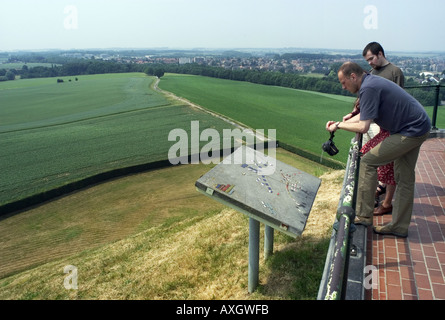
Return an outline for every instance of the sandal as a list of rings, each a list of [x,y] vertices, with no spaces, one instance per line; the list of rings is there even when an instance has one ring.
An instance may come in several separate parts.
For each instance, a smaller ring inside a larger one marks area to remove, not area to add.
[[[375,196],[377,198],[378,198],[382,195],[386,193],[386,186],[381,186],[383,185],[379,184],[376,191]]]
[[[380,199],[377,197],[376,199],[375,197],[374,208],[375,208],[379,207],[380,203]]]

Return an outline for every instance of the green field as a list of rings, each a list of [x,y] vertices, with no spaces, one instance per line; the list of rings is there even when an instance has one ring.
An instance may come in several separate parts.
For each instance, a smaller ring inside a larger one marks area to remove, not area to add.
[[[200,130],[207,128],[226,129],[234,128],[225,122],[210,115],[169,99],[151,88],[154,78],[141,73],[129,73],[81,76],[76,77],[64,77],[64,83],[57,83],[56,78],[28,79],[0,83],[0,159],[1,178],[0,183],[0,205],[19,200],[105,171],[167,159],[168,151],[174,142],[168,142],[168,134],[172,129],[181,128],[189,132],[191,121],[200,120]],[[351,110],[355,98],[219,79],[187,75],[168,74],[159,82],[161,87],[217,113],[222,114],[255,129],[263,129],[267,135],[269,129],[276,129],[277,140],[310,152],[316,159],[322,156],[345,163],[352,134],[341,130],[336,133],[335,141],[340,150],[339,154],[332,158],[321,152],[321,145],[330,137],[324,126],[328,119],[339,119]],[[438,113],[438,127],[443,128],[445,124],[445,114],[441,108]],[[432,107],[426,109],[432,115]]]
[[[314,221],[309,221],[307,235],[295,241],[278,233],[275,242],[276,252],[271,260],[261,262],[261,278],[264,283],[254,295],[247,294],[247,218],[232,210],[228,210],[196,192],[193,182],[210,167],[193,165],[174,167],[125,177],[91,187],[0,220],[0,257],[0,298],[5,299],[300,299],[315,299],[326,251],[341,178],[324,178],[324,184],[314,205]],[[207,128],[228,129],[228,124],[210,115],[172,101],[150,88],[154,79],[141,74],[90,75],[58,85],[55,78],[12,81],[0,85],[0,139],[1,197],[0,204],[19,199],[107,170],[164,159],[171,144],[166,138],[172,128],[189,129],[191,120],[200,120],[200,130]],[[329,169],[279,150],[278,158],[318,177]],[[63,266],[73,264],[79,267],[80,289],[75,291],[66,290],[63,285]]]
[[[328,120],[340,119],[351,110],[355,98],[342,96],[323,94],[280,87],[260,85],[251,83],[187,75],[168,74],[161,79],[159,87],[189,100],[215,112],[239,121],[254,129],[264,129],[265,134],[270,129],[276,129],[277,139],[307,151],[319,157],[321,153],[321,144],[329,139],[329,134],[325,129],[325,125]],[[349,146],[353,134],[341,130],[337,133],[334,141],[341,151],[334,159],[346,163]]]
[[[73,77],[64,79],[65,83],[57,83],[55,78],[35,79],[4,82],[0,83],[0,163],[1,172],[0,189],[0,205],[28,197],[104,171],[150,162],[167,159],[168,151],[173,142],[168,142],[168,134],[172,129],[181,128],[190,131],[190,121],[199,120],[201,130],[211,127],[220,130],[231,127],[228,124],[207,114],[167,100],[163,95],[150,88],[154,78],[141,73],[80,76],[76,82]]]
[[[80,81],[74,81],[75,77],[64,77],[64,83],[57,83],[55,78],[29,79],[0,83],[0,102],[2,106],[0,122],[0,132],[8,132],[29,129],[47,127],[54,125],[71,123],[77,121],[126,112],[169,105],[163,96],[148,89],[152,79],[140,74],[134,73],[132,74],[96,75],[80,77]]]
[[[276,129],[278,140],[310,152],[318,157],[321,155],[321,145],[329,138],[329,134],[325,129],[325,125],[328,120],[341,120],[343,116],[351,111],[355,98],[351,97],[327,94],[310,91],[304,91],[273,86],[260,85],[251,83],[189,75],[168,74],[161,79],[159,87],[189,100],[215,112],[239,121],[255,129],[264,129],[266,134],[268,129]],[[323,156],[345,163],[347,159],[351,139],[355,134],[340,130],[335,133],[334,142],[341,151],[335,157]],[[437,115],[437,128],[445,128],[445,106],[440,106]],[[424,108],[432,119],[433,107],[429,106]]]
[[[445,129],[445,106],[441,105],[443,106],[439,106],[437,111],[436,118],[436,128],[441,129]],[[434,107],[432,106],[428,106],[424,108],[432,121],[434,111]]]
[[[278,149],[277,158],[310,174],[322,177],[322,183],[302,237],[293,239],[276,232],[274,255],[266,261],[260,259],[260,286],[254,294],[247,294],[248,221],[246,216],[227,208],[196,192],[193,182],[213,166],[203,164],[172,167],[128,176],[97,185],[0,219],[0,299],[315,299],[320,280],[344,174]],[[151,88],[154,78],[138,73],[82,76],[64,78],[64,84],[58,84],[54,78],[0,82],[0,205],[69,183],[100,172],[166,158],[171,143],[167,138],[169,131],[177,127],[189,130],[191,121],[200,120],[200,130],[207,128],[226,129],[230,127],[226,122],[169,99]],[[353,98],[337,96],[209,78],[169,74],[161,80],[160,86],[215,112],[226,115],[255,129],[276,129],[278,139],[320,155],[320,145],[329,137],[323,126],[328,119],[338,119],[351,109]],[[67,264],[79,267],[79,290],[67,290],[64,286],[64,268]],[[341,130],[335,138],[341,150],[337,160],[345,161],[351,134]],[[443,112],[439,111],[438,124],[443,123]]]
[[[274,254],[266,261],[260,249],[260,285],[257,292],[249,294],[247,290],[248,270],[248,217],[195,191],[194,181],[213,166],[204,164],[175,166],[123,177],[87,188],[0,220],[0,299],[30,299],[45,300],[86,299],[90,300],[131,299],[153,300],[166,299],[232,299],[253,300],[284,299],[315,299],[318,291],[344,171],[333,171],[278,148],[277,159],[312,174],[316,172],[323,181],[316,198],[303,235],[295,239],[275,231]],[[67,290],[64,286],[64,268],[67,264],[78,267],[78,290]]]

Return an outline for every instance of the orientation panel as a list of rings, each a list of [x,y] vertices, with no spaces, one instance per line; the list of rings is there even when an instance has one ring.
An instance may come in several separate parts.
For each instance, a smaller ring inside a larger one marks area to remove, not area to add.
[[[320,179],[246,146],[242,146],[212,169],[197,180],[195,184],[197,190],[214,199],[276,229],[294,237],[300,236],[303,231],[321,182]]]

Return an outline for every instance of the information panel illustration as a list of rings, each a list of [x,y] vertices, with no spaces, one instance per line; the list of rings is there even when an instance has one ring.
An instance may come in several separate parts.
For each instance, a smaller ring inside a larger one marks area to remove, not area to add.
[[[321,182],[320,179],[279,161],[251,148],[243,146],[239,148],[228,157],[196,181],[195,185],[199,191],[237,210],[270,226],[294,237],[300,235],[303,231]]]

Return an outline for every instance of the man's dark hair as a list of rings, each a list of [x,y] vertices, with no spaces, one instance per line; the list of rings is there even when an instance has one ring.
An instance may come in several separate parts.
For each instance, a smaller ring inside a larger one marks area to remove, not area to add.
[[[365,71],[364,71],[362,67],[356,63],[352,62],[346,62],[339,68],[338,72],[342,72],[343,75],[348,78],[350,77],[352,73],[356,74],[359,77],[361,77]]]
[[[366,56],[367,52],[370,51],[371,51],[372,54],[377,55],[378,55],[379,52],[382,52],[383,57],[385,57],[384,49],[383,48],[379,43],[375,42],[370,42],[363,50],[362,56]]]

